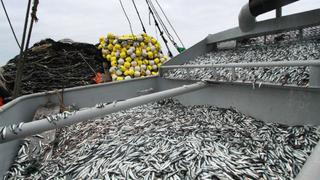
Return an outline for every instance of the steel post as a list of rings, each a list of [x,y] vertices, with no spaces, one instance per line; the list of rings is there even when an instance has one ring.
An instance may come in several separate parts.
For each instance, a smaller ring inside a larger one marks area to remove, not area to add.
[[[188,79],[191,79],[190,70],[189,68],[186,68],[187,76]]]
[[[231,70],[232,75],[231,79],[232,77],[231,81],[232,81],[236,80],[236,76],[235,67],[232,67]]]
[[[304,39],[303,38],[303,29],[299,29],[299,34],[298,35],[300,40]]]
[[[309,85],[313,87],[320,87],[320,66],[310,66],[310,80]]]
[[[216,68],[213,68],[211,72],[211,77],[212,75],[214,79],[215,78],[217,77],[217,73]]]
[[[276,7],[276,18],[278,18],[282,17],[282,7],[278,7],[277,9]]]

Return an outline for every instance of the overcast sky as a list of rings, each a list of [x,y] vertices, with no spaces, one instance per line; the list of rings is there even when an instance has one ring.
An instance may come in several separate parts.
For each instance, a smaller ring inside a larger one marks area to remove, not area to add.
[[[34,25],[30,46],[41,39],[50,38],[57,40],[65,38],[70,38],[76,41],[92,43],[97,43],[100,36],[105,35],[110,32],[120,35],[130,33],[128,23],[121,9],[119,0],[40,0],[37,15],[40,21]],[[215,33],[237,26],[237,19],[240,8],[249,0],[158,0],[180,36],[184,44],[189,47],[204,38],[209,34]],[[0,7],[0,65],[4,64],[10,59],[17,55],[19,51],[9,27],[3,9]],[[27,0],[4,0],[8,12],[15,30],[20,41],[22,34],[27,3]],[[302,0],[284,8],[283,15],[319,8],[320,4],[320,0]],[[153,21],[149,24],[149,19],[148,10],[144,0],[135,0],[149,34],[157,37]],[[141,33],[142,29],[132,4],[131,0],[122,0],[132,22],[134,34]],[[273,17],[275,13],[271,12],[258,18],[258,20]]]

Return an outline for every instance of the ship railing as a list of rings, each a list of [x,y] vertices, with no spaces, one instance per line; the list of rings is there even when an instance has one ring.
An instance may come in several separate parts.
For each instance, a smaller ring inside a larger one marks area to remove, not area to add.
[[[239,63],[231,63],[215,64],[193,65],[195,64],[183,65],[167,65],[161,66],[160,71],[160,75],[163,76],[163,74],[167,71],[171,69],[185,69],[187,77],[189,78],[191,77],[190,73],[190,69],[203,68],[209,69],[213,69],[213,75],[216,71],[216,69],[221,68],[229,68],[231,73],[232,79],[236,79],[236,68],[249,68],[270,67],[300,67],[304,66],[310,68],[310,75],[309,86],[312,87],[320,87],[320,60],[310,60],[288,61],[278,61],[274,60],[271,62],[261,62]]]

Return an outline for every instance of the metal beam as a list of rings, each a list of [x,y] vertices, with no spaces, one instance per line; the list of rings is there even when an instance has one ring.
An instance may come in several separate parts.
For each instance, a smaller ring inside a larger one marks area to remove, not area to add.
[[[242,32],[239,27],[233,28],[219,33],[208,35],[207,40],[207,44],[217,43],[220,42],[232,40],[239,40],[247,38],[251,38],[270,34],[279,33],[285,31],[295,30],[299,29],[313,26],[320,25],[320,9],[315,9],[317,10],[313,10],[286,16],[283,16],[280,18],[271,19],[259,22],[257,22],[254,29],[250,31],[246,32]]]
[[[197,68],[228,68],[247,67],[280,67],[299,66],[320,66],[320,60],[308,60],[304,61],[284,61],[264,62],[244,63],[234,63],[220,64],[216,64],[196,65],[181,65],[161,66],[161,68],[166,69],[170,69]]]
[[[211,51],[214,49],[209,47],[211,46],[207,46],[207,42],[206,39],[204,39],[199,42],[181,53],[174,57],[175,58],[170,59],[163,64],[163,65],[167,65],[182,64],[186,62],[188,60],[192,60],[201,55]]]
[[[80,122],[104,116],[111,113],[126,109],[166,98],[171,97],[198,90],[207,86],[207,82],[198,82],[193,84],[187,85],[151,94],[137,97],[118,102],[114,102],[110,104],[104,105],[99,106],[101,107],[94,107],[84,110],[79,111],[75,113],[70,114],[62,113],[57,115],[53,118],[47,119],[47,118],[31,122],[18,125],[10,125],[9,127],[5,127],[7,132],[4,132],[2,127],[2,132],[1,136],[0,143],[3,143],[17,139],[40,133],[45,131],[62,127],[74,124]]]

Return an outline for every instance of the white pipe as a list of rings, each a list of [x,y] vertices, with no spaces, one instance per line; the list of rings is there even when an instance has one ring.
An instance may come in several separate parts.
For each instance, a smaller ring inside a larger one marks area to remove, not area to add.
[[[70,125],[80,122],[104,116],[111,113],[126,109],[162,99],[179,95],[193,91],[198,90],[207,86],[207,83],[203,82],[199,82],[189,85],[185,85],[180,87],[158,92],[125,100],[126,101],[115,102],[104,106],[100,108],[94,107],[84,110],[79,111],[75,113],[64,118],[63,117],[56,121],[49,122],[47,118],[43,119],[26,123],[18,125],[11,125],[3,132],[4,129],[2,127],[2,132],[0,132],[0,143],[4,143],[13,140],[21,138],[40,133],[46,131]],[[63,113],[58,115],[63,116]]]

